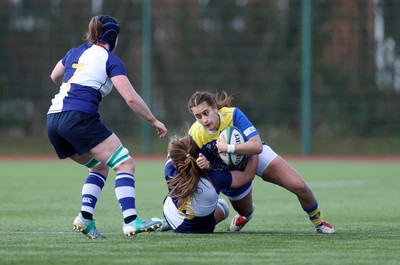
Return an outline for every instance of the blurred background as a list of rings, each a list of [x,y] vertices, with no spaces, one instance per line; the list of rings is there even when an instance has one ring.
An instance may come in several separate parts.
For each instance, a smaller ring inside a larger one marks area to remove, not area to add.
[[[387,155],[400,154],[400,51],[396,44],[400,41],[399,21],[400,1],[394,0],[155,0],[122,0],[118,1],[88,0],[0,0],[0,154],[54,153],[47,139],[45,126],[47,109],[53,96],[58,92],[58,87],[51,82],[49,76],[53,68],[69,49],[83,43],[89,20],[93,15],[106,14],[114,16],[119,22],[121,29],[116,55],[124,61],[130,80],[159,119],[166,124],[171,134],[182,134],[194,120],[186,106],[189,97],[197,90],[224,91],[234,96],[233,105],[242,109],[260,132],[263,139],[280,154],[356,154]],[[121,137],[125,146],[134,153],[165,154],[168,139],[158,139],[155,131],[129,109],[115,90],[101,102],[100,110],[104,123]]]

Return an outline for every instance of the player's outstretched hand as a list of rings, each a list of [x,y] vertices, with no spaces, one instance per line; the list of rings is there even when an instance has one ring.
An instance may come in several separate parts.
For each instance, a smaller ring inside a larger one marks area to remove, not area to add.
[[[157,135],[158,133],[159,137],[163,137],[167,135],[168,131],[168,130],[163,123],[158,120],[156,120],[152,125],[157,131]]]

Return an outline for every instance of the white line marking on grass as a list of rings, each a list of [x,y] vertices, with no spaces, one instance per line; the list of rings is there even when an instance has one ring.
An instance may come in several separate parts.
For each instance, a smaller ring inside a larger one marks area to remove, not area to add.
[[[57,231],[59,232],[53,231],[40,232],[38,231],[0,231],[0,234],[72,234],[75,232],[65,232]]]
[[[48,231],[44,232],[38,231],[0,231],[0,234],[38,234],[46,235],[50,234],[56,234],[75,235],[79,235],[81,234],[79,231],[79,233],[75,231],[67,232],[66,230],[65,232],[61,231]],[[107,233],[107,235],[124,235],[121,233]],[[156,234],[155,232],[154,234]]]

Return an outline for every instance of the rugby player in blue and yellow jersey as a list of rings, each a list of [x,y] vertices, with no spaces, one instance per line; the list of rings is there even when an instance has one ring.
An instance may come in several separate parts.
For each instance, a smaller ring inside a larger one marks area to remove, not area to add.
[[[219,157],[219,153],[233,153],[249,155],[258,155],[258,160],[257,175],[261,177],[265,181],[273,183],[282,187],[295,194],[297,197],[303,210],[308,214],[310,220],[314,225],[317,233],[326,234],[330,234],[335,233],[335,229],[323,219],[318,203],[309,187],[297,171],[292,167],[280,156],[262,141],[258,132],[242,111],[235,107],[230,107],[231,97],[225,92],[221,95],[202,91],[198,91],[193,94],[188,102],[188,109],[192,113],[196,120],[189,130],[189,134],[193,137],[203,155],[196,160],[200,168],[218,170],[228,170],[227,166],[223,162]],[[236,189],[227,189],[220,191],[227,195],[233,207],[239,213],[231,220],[230,231],[240,231],[251,218],[254,211],[254,205],[252,199],[252,189],[251,182],[243,186]],[[220,132],[229,126],[235,126],[244,134],[245,142],[240,144],[228,144],[223,137],[219,137]],[[241,170],[245,166],[246,160],[241,164],[237,169]]]

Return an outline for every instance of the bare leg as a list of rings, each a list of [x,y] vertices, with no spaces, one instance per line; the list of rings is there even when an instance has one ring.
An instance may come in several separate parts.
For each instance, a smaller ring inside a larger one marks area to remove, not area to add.
[[[252,197],[252,191],[250,191],[246,196],[239,200],[233,201],[231,199],[231,203],[233,207],[238,213],[238,214],[234,216],[231,222],[230,227],[230,231],[235,232],[237,232],[241,230],[248,222],[252,217],[252,215],[254,211],[254,207]]]
[[[280,186],[290,191],[296,195],[303,209],[304,208],[308,208],[312,206],[315,202],[315,198],[311,190],[308,186],[304,180],[296,170],[292,167],[282,158],[279,156],[272,161],[264,171],[262,177],[264,181],[270,182]]]
[[[253,210],[253,204],[252,195],[252,191],[250,191],[246,196],[239,200],[234,201],[230,200],[232,207],[236,210],[239,215],[244,216],[251,214]]]

